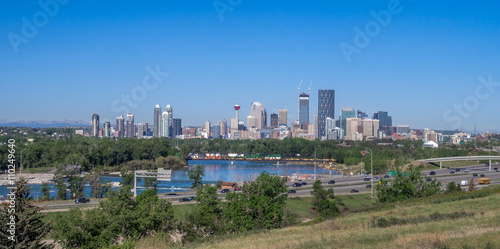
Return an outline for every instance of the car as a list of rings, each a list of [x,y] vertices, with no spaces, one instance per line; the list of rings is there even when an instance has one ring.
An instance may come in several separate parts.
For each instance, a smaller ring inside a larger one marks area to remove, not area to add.
[[[365,188],[369,188],[373,187],[369,184],[365,186],[367,187]]]
[[[352,189],[351,188],[350,193],[356,193],[360,191],[356,189]]]
[[[470,169],[465,169],[464,172],[470,172],[472,170]]]
[[[435,171],[431,171],[430,174],[431,175],[436,175],[436,172]]]
[[[499,169],[497,168],[493,168],[493,170],[497,171]]]
[[[331,180],[327,183],[330,184],[335,184],[335,180]]]
[[[223,189],[222,188],[221,193],[227,193],[231,190],[227,189]]]
[[[301,183],[297,182],[295,183],[294,184],[293,182],[292,187],[300,187],[303,185]]]
[[[77,198],[79,199],[75,200],[75,204],[88,203],[90,202],[90,200],[86,198]]]
[[[187,198],[191,199],[189,200],[195,200],[195,196],[191,196]]]
[[[376,177],[373,177],[374,180],[378,180],[379,178],[375,176]]]
[[[496,172],[500,172],[499,170],[496,170]]]
[[[450,171],[450,174],[454,174],[456,172],[454,171]]]
[[[180,197],[179,202],[188,202],[192,200],[189,198],[181,198]]]
[[[296,190],[294,189],[292,189],[287,192],[291,194],[293,193],[296,193]]]
[[[367,177],[364,178],[363,181],[367,181],[371,180],[371,178],[367,176]]]
[[[432,179],[431,178],[427,178],[426,181],[432,181]]]
[[[384,178],[390,178],[390,176],[388,175],[384,175]]]
[[[489,163],[486,163],[485,166],[489,166]]]
[[[456,172],[460,172],[461,169],[460,168],[456,168],[455,170]]]
[[[473,177],[477,177],[479,175],[477,173],[473,173]]]
[[[241,191],[242,189],[242,187],[238,186],[239,187],[235,187],[234,190],[235,191]]]
[[[301,182],[301,186],[302,184],[303,186],[308,184],[306,183],[308,182]]]
[[[483,174],[481,174],[480,177],[485,177],[485,175]]]

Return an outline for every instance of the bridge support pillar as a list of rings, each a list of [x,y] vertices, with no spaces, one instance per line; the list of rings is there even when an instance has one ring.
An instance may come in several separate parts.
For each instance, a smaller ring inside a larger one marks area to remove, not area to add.
[[[440,161],[440,169],[442,169],[442,161]]]
[[[492,163],[490,158],[489,160],[489,171],[493,170],[492,169]]]

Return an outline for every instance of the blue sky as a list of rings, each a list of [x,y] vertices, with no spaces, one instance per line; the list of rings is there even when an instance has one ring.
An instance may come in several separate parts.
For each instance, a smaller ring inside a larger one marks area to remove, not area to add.
[[[92,113],[99,113],[102,121],[113,121],[119,115],[125,115],[124,106],[135,114],[136,122],[152,122],[154,105],[172,105],[175,117],[183,118],[183,125],[201,125],[206,121],[229,120],[234,114],[233,105],[238,102],[242,107],[239,117],[247,117],[252,101],[260,101],[270,114],[283,107],[289,109],[289,123],[297,117],[297,87],[302,79],[304,92],[312,79],[310,121],[317,110],[317,89],[336,89],[336,117],[342,107],[352,107],[371,114],[376,111],[387,110],[396,124],[409,124],[415,128],[449,129],[458,127],[472,131],[475,122],[480,131],[499,130],[500,86],[500,32],[499,3],[492,1],[475,2],[469,1],[392,1],[232,1],[61,1],[56,9],[51,4],[48,12],[35,1],[10,1],[0,9],[0,56],[0,82],[2,91],[0,120],[82,120],[90,122]],[[348,44],[355,47],[356,26],[365,33],[367,25],[372,36],[347,60],[339,45]],[[170,73],[157,84],[152,77],[145,89],[142,80],[149,75],[147,67]],[[384,26],[370,13],[388,13],[391,4],[398,7]],[[231,7],[220,18],[213,2]],[[125,103],[120,96],[133,94],[137,97],[132,106]],[[32,23],[38,32],[29,32],[22,18]],[[491,77],[491,81],[485,85],[477,77]],[[12,36],[18,38],[13,47]],[[454,109],[457,104],[467,106]]]

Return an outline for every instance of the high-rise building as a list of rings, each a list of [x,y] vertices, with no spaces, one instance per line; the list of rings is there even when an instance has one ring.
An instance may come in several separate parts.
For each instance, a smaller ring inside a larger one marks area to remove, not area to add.
[[[364,112],[360,111],[362,110],[357,110],[357,117],[363,119],[369,118],[368,117],[368,115]]]
[[[303,92],[299,95],[299,111],[298,116],[299,124],[302,125],[305,123],[309,123],[309,95]]]
[[[126,127],[127,137],[135,137],[135,131],[134,118],[134,114],[130,113],[128,113],[127,116]]]
[[[379,120],[373,119],[364,119],[360,121],[363,128],[363,136],[365,139],[369,137],[373,137],[377,138],[378,137],[379,125]]]
[[[116,129],[118,132],[118,137],[124,137],[125,130],[124,127],[124,119],[122,115],[116,118]]]
[[[267,122],[268,124],[267,119],[267,111],[264,107],[263,120],[263,125],[262,129],[266,129],[267,127]]]
[[[139,123],[137,126],[137,138],[141,139],[142,138],[145,136],[147,136],[148,127],[148,123]]]
[[[247,118],[247,127],[248,129],[253,128],[257,128],[256,120],[255,116],[251,115],[248,115]]]
[[[177,118],[174,118],[173,121],[173,131],[172,138],[174,138],[179,135],[182,135],[182,128],[181,119]]]
[[[166,106],[166,111],[168,114],[168,135],[167,137],[171,138],[173,133],[173,110],[171,106],[169,105]]]
[[[225,138],[227,133],[227,122],[225,121],[218,121],[217,124],[220,128],[220,132],[219,133],[222,138]]]
[[[256,121],[256,128],[259,129],[259,130],[264,128],[264,109],[263,105],[259,102],[254,102],[251,106],[250,115],[254,116]]]
[[[207,120],[204,126],[204,130],[206,133],[206,138],[212,137],[211,136],[211,123],[208,121]]]
[[[347,126],[346,122],[347,118],[355,118],[356,116],[354,108],[350,107],[345,107],[341,109],[341,127],[344,131],[344,133],[346,138],[350,135],[348,134],[346,126]]]
[[[220,138],[221,136],[220,131],[221,129],[219,128],[221,128],[219,124],[212,126],[212,137],[215,138]]]
[[[346,128],[345,139],[348,140],[362,140],[363,138],[362,124],[361,123],[362,119],[358,118],[346,118]]]
[[[239,131],[238,133],[239,127],[239,113],[240,105],[237,104],[233,106],[236,112],[236,116],[230,120],[230,138],[231,140],[235,140],[239,139]]]
[[[156,137],[160,137],[160,133],[161,119],[161,109],[160,105],[156,105],[156,106],[154,109],[154,124],[153,122],[154,129],[153,136]]]
[[[162,116],[160,128],[160,136],[163,137],[168,137],[170,136],[169,129],[169,111],[168,113],[166,109],[164,112],[163,110]]]
[[[270,118],[271,124],[270,122],[271,128],[278,128],[279,124],[279,118],[278,114],[274,113],[273,112],[270,116]]]
[[[287,109],[279,109],[279,118],[278,116],[279,126],[283,125],[286,126],[287,126]]]
[[[97,114],[93,114],[92,117],[92,136],[97,137],[98,137],[99,133],[99,115]]]
[[[396,128],[398,134],[409,134],[411,130],[410,127],[410,125],[397,125]]]
[[[111,128],[110,122],[104,122],[103,131],[103,136],[105,137],[109,137],[110,135],[110,126]]]
[[[321,139],[326,136],[326,118],[328,117],[334,119],[335,103],[335,90],[318,89],[318,131],[317,129],[318,134],[318,138]]]
[[[374,112],[373,119],[375,119],[380,120],[379,127],[380,128],[382,128],[384,126],[392,126],[392,117],[388,115],[388,113],[389,112],[385,111]]]

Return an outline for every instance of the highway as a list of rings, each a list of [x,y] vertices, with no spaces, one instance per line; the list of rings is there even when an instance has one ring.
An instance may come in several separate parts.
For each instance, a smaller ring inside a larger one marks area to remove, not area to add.
[[[500,172],[492,171],[488,171],[488,167],[484,165],[474,165],[470,166],[461,166],[459,172],[455,172],[456,167],[422,171],[426,178],[435,179],[441,183],[443,190],[448,182],[453,181],[459,184],[463,180],[470,181],[472,178],[476,184],[477,180],[481,174],[484,174],[486,178],[490,178],[491,182],[491,185],[500,184]],[[338,178],[332,178],[335,180],[335,184],[328,184],[329,179],[322,180],[322,184],[326,189],[333,188],[336,195],[371,193],[371,189],[366,187],[367,184],[371,184],[371,181],[364,181],[364,176],[348,176],[350,177]],[[291,197],[306,197],[310,195],[314,181],[306,181],[308,184],[301,187],[292,187],[293,183],[289,182],[287,184],[289,188],[297,191],[297,193],[288,194]],[[168,195],[160,194],[160,198],[171,201],[173,205],[179,205],[193,203],[195,202],[179,202],[179,198],[187,197],[196,195],[194,191],[187,192],[183,192],[176,195]],[[45,206],[56,211],[59,207],[66,209],[73,206],[81,206],[88,207],[89,205],[97,205],[99,201],[92,201],[87,204],[74,204],[73,201],[68,203],[50,204],[42,204],[38,206]],[[488,185],[476,185],[476,189],[482,188],[488,186]],[[500,164],[493,164],[492,168],[500,168]],[[357,193],[349,193],[353,189],[360,191]],[[219,192],[219,197],[224,199],[225,195]],[[430,175],[430,171],[435,171],[436,175]],[[478,177],[473,177],[474,172],[478,174]],[[464,169],[470,169],[470,172],[464,172]],[[374,185],[378,184],[378,180],[374,180]],[[455,173],[450,173],[452,170]],[[379,178],[384,176],[380,175]]]

